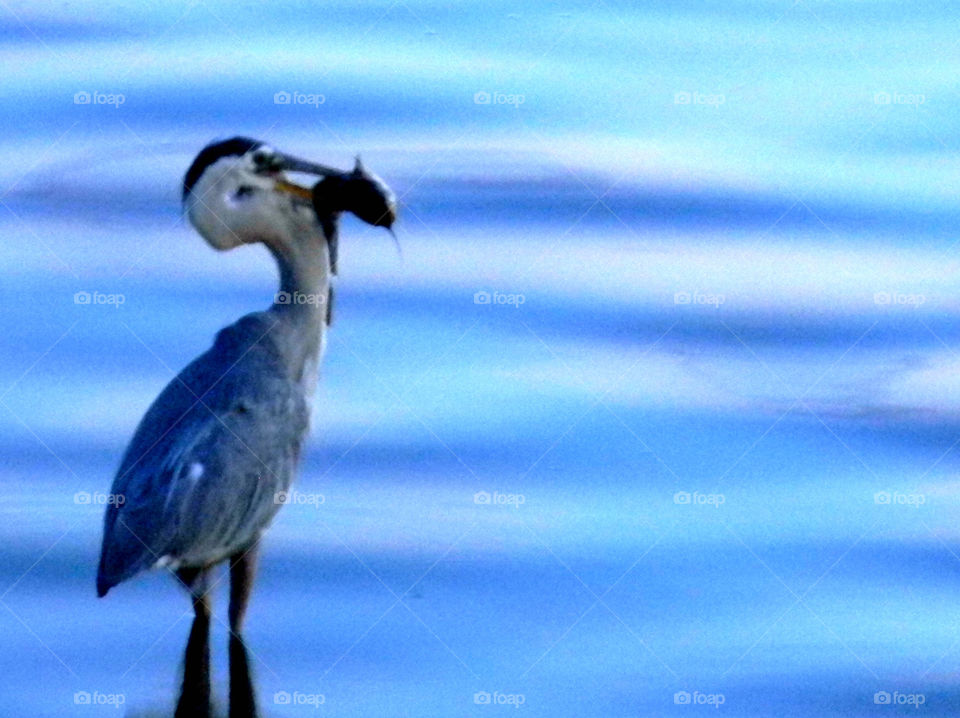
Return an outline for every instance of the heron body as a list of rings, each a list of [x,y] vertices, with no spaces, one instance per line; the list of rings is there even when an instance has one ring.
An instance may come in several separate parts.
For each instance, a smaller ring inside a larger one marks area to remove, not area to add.
[[[329,323],[338,217],[344,210],[388,229],[396,212],[393,196],[380,181],[357,165],[353,172],[341,172],[290,157],[254,140],[236,138],[207,146],[194,161],[184,178],[184,203],[189,220],[208,243],[220,251],[255,242],[265,244],[276,260],[280,277],[279,291],[268,310],[248,314],[219,332],[212,346],[168,384],[144,415],[124,455],[110,492],[125,499],[107,507],[97,584],[100,597],[116,585],[149,567],[167,567],[192,592],[196,616],[186,653],[184,684],[177,715],[209,715],[209,570],[228,559],[231,567],[231,715],[255,715],[253,692],[246,671],[246,653],[239,635],[252,584],[258,541],[283,503],[281,498],[292,484],[309,426],[310,406]],[[312,190],[289,181],[288,172],[306,172],[324,178]],[[325,182],[336,194],[317,189]]]
[[[182,371],[161,393],[141,422],[123,458],[112,493],[124,496],[123,505],[111,506],[107,514],[103,555],[98,580],[100,596],[114,585],[157,563],[173,568],[214,565],[255,542],[281,505],[275,498],[289,489],[308,428],[310,406],[305,385],[316,380],[316,364],[323,322],[300,306],[301,312],[269,310],[248,315],[219,333],[212,347]]]

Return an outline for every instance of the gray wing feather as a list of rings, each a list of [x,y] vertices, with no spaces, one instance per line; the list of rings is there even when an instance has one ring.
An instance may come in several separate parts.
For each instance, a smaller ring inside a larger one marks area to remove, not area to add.
[[[213,347],[189,365],[160,394],[142,420],[124,456],[110,492],[123,500],[107,507],[97,589],[101,596],[111,587],[166,556],[184,565],[203,565],[218,561],[252,543],[280,507],[274,495],[289,488],[308,423],[308,408],[299,385],[289,377],[279,347],[286,327],[268,313],[251,314],[219,333]]]

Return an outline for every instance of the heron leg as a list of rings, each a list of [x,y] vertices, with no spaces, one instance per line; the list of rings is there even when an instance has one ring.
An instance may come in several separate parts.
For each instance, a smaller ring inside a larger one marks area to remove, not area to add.
[[[209,569],[205,568],[183,569],[177,573],[178,578],[187,586],[191,593],[195,615],[185,653],[183,683],[174,718],[208,718],[212,715],[210,699],[210,662],[209,635],[211,612],[209,590]]]
[[[244,619],[251,592],[257,564],[258,547],[256,544],[249,549],[232,557],[230,561],[231,581],[231,591],[229,611],[230,631],[229,657],[230,663],[229,718],[256,718],[257,712],[255,691],[250,672],[248,656],[241,634]]]

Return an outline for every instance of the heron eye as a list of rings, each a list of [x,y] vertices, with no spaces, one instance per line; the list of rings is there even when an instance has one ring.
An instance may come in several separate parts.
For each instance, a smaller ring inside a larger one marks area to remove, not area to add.
[[[274,157],[271,152],[264,150],[256,150],[252,157],[254,163],[259,170],[269,169],[273,163]]]
[[[237,199],[243,199],[248,197],[254,194],[255,188],[251,186],[245,185],[241,185],[235,192],[234,197]]]

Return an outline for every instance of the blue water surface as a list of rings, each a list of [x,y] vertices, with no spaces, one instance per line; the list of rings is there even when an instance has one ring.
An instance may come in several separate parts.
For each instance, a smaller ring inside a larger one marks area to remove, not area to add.
[[[0,153],[0,300],[4,309],[0,347],[0,631],[2,716],[165,715],[172,710],[191,612],[185,596],[162,572],[143,575],[98,600],[93,589],[104,496],[131,432],[154,396],[223,326],[270,303],[277,279],[262,247],[217,255],[180,216],[180,180],[193,155],[210,140],[243,133],[328,164],[349,167],[356,153],[395,188],[402,203],[398,254],[385,233],[344,218],[336,315],[316,397],[313,431],[297,488],[303,500],[283,508],[266,540],[246,632],[264,715],[421,716],[500,714],[597,717],[714,714],[765,716],[951,715],[960,701],[960,501],[960,304],[957,300],[958,68],[955,7],[948,3],[812,1],[476,3],[34,2],[0,2]],[[226,628],[215,624],[218,703],[225,704]],[[77,295],[114,298],[78,304]]]

